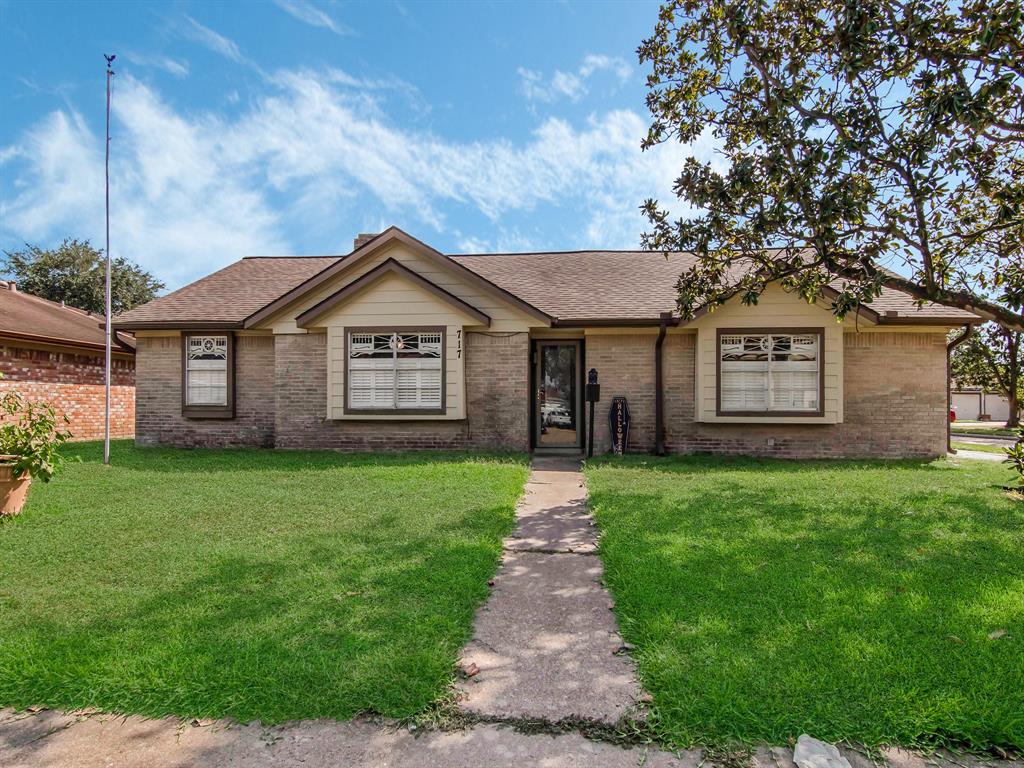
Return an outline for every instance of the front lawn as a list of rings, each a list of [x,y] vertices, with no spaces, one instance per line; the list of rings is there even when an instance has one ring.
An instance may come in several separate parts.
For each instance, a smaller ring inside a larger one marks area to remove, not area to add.
[[[398,717],[417,712],[443,692],[451,679],[458,651],[470,634],[474,610],[486,596],[528,470],[523,456],[425,454],[349,456],[326,452],[140,450],[117,442],[110,467],[102,467],[98,444],[78,444],[68,447],[84,461],[68,465],[49,486],[35,485],[22,517],[0,523],[0,706],[90,707],[155,716],[170,714],[276,722],[295,718],[348,717],[365,710]]]
[[[652,725],[664,739],[678,744],[783,743],[805,732],[830,741],[914,745],[949,741],[977,747],[1024,747],[1024,506],[1001,489],[1013,474],[1001,464],[980,462],[794,462],[718,457],[644,458],[588,461],[587,481],[601,536],[600,552],[625,639],[635,645],[642,682],[654,696]]]

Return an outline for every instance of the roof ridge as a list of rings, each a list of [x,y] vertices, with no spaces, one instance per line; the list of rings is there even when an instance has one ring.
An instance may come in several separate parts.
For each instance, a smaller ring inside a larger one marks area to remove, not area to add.
[[[477,257],[500,256],[556,255],[590,254],[607,253],[616,254],[621,253],[662,254],[666,251],[654,250],[604,249],[578,249],[573,250],[528,251],[522,252],[497,252],[475,253],[451,253],[446,255],[452,258]],[[690,253],[683,251],[669,251],[669,253]]]
[[[349,254],[331,255],[303,255],[253,255],[240,257],[239,261],[261,259],[338,259],[343,258]]]
[[[83,315],[87,317],[100,317],[100,315],[95,315],[90,311],[69,305],[64,302],[57,302],[17,288],[13,289],[8,288],[2,290],[6,290],[12,295],[19,296],[39,302],[59,310],[67,310],[79,315]],[[5,281],[9,283],[14,281]]]

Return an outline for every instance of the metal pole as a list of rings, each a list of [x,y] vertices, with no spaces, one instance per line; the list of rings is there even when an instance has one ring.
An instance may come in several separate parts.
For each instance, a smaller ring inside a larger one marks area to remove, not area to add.
[[[111,285],[110,220],[109,177],[111,81],[114,74],[112,63],[117,55],[104,55],[106,62],[106,132],[105,155],[105,221],[106,229],[105,270],[105,407],[103,464],[109,466],[110,456],[110,403],[111,381],[112,314]]]

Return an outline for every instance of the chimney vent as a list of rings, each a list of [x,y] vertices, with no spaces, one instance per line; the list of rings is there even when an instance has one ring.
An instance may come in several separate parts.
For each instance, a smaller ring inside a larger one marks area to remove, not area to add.
[[[14,292],[17,292],[17,283],[14,281],[6,281],[0,280],[0,286]]]
[[[359,233],[354,240],[353,250],[357,250],[366,243],[376,237],[380,233]]]

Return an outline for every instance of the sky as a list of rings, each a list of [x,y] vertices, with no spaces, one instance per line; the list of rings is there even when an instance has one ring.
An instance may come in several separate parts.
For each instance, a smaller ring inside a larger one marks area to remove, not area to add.
[[[656,22],[657,3],[322,2],[283,0],[244,3],[0,2],[0,249],[13,250],[29,243],[49,248],[72,236],[103,246],[104,53],[116,53],[111,130],[111,252],[141,264],[173,289],[247,255],[347,254],[355,235],[397,225],[445,253],[637,248],[646,223],[637,208],[650,196],[682,216],[691,212],[672,196],[672,183],[687,156],[714,159],[714,139],[705,135],[692,145],[666,144],[642,153],[639,144],[650,122],[644,103],[646,74],[634,51]]]

